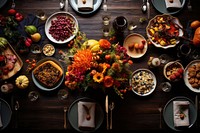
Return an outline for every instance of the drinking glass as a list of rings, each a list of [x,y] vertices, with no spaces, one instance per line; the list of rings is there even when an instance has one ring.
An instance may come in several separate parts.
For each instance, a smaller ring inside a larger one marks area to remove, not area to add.
[[[170,92],[171,90],[171,86],[170,82],[162,82],[161,84],[160,82],[159,88],[163,90],[162,91],[166,92]]]
[[[103,25],[109,25],[110,23],[111,16],[109,12],[105,11],[105,13],[104,11],[102,15]]]
[[[166,54],[161,54],[159,57],[161,65],[164,65],[170,61],[170,57]]]
[[[113,22],[113,26],[114,30],[118,33],[123,33],[125,29],[126,29],[128,25],[128,21],[127,20],[124,16],[119,16],[115,18]]]
[[[108,37],[109,36],[109,32],[110,30],[109,26],[103,26],[103,35],[104,37]]]
[[[58,99],[60,100],[64,100],[68,98],[68,91],[65,89],[61,89],[59,90],[57,96],[58,94]]]
[[[44,11],[45,10],[40,9],[42,10],[37,10],[36,13],[36,18],[37,16],[40,20],[44,21],[48,18],[47,17]]]
[[[179,46],[178,49],[177,53],[177,57],[187,57],[191,52],[191,46],[188,44],[183,44]]]
[[[31,102],[37,101],[39,97],[39,93],[36,91],[31,91],[28,93],[28,97]]]

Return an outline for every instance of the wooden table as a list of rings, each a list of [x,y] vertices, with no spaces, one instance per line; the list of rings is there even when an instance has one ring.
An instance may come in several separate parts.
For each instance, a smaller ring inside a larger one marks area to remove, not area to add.
[[[36,87],[32,81],[30,81],[30,87],[24,90],[15,89],[14,93],[6,94],[1,94],[1,97],[5,99],[10,103],[10,98],[13,97],[19,101],[20,105],[18,112],[18,128],[14,127],[16,121],[14,118],[15,112],[13,109],[13,117],[11,123],[6,130],[39,130],[46,131],[50,130],[63,131],[63,106],[69,106],[76,98],[83,96],[87,96],[76,91],[74,92],[69,91],[69,95],[66,101],[59,101],[57,95],[58,89],[66,88],[64,82],[57,90],[47,93],[48,92],[43,92]],[[164,107],[168,100],[176,96],[185,96],[194,101],[195,94],[184,85],[184,81],[181,81],[177,83],[172,83],[172,92],[166,93],[160,90],[157,85],[155,92],[149,96],[145,97],[138,97],[132,92],[128,92],[124,100],[117,100],[113,112],[113,130],[120,131],[154,131],[156,130],[171,131],[162,118],[162,129],[159,128],[160,114],[158,108],[160,107]],[[142,17],[147,17],[147,14],[143,14],[141,10],[142,0],[108,0],[108,10],[111,14],[111,22],[116,17],[121,15],[125,16],[128,20],[132,20],[138,26],[133,32],[141,34],[147,39],[146,30],[147,22],[141,24],[138,20]],[[76,13],[69,5],[69,12],[77,18],[81,31],[86,33],[88,38],[98,40],[103,37],[102,29],[103,25],[102,22],[103,6],[93,14],[88,16],[83,16]],[[25,16],[30,13],[34,14],[37,9],[43,9],[48,16],[59,11],[59,1],[55,0],[16,0],[16,10],[20,12]],[[176,48],[169,49],[165,50],[157,48],[152,45],[150,45],[146,54],[142,58],[136,59],[132,59],[134,63],[132,70],[135,70],[139,68],[148,68],[147,63],[150,56],[158,56],[164,53],[169,55],[176,59]],[[188,23],[188,20],[192,20],[199,19],[198,7],[195,2],[196,1],[191,0],[193,11],[189,12],[186,6],[178,13],[173,16],[178,17],[183,26],[186,27]],[[40,96],[38,102],[30,102],[27,97],[29,90],[35,90],[39,92]],[[162,67],[157,69],[152,69],[157,79],[158,86],[165,79],[162,73]],[[18,75],[25,74],[31,79],[31,73],[27,74],[26,71],[27,64],[25,62],[22,69],[16,76],[6,81],[14,84],[14,80]],[[20,55],[23,61],[29,58],[43,59],[46,56],[42,55],[36,56],[31,53],[27,55]],[[7,11],[11,6],[11,2],[9,0],[1,10],[1,13],[6,15]],[[151,12],[150,16],[152,19],[155,15],[160,14],[153,6],[150,1],[150,6]],[[66,45],[62,46],[55,45],[57,51],[54,56],[57,58],[59,49],[66,49]],[[105,119],[99,130],[104,132],[106,129],[106,119]],[[98,101],[104,110],[104,99]],[[124,34],[124,37],[131,33],[127,29]],[[69,124],[68,129],[74,131],[74,130]],[[196,128],[194,125],[191,130]],[[46,39],[46,43],[50,42]]]

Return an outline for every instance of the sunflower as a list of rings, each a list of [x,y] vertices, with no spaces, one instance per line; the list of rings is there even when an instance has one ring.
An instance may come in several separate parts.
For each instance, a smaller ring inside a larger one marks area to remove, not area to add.
[[[104,80],[104,76],[103,73],[101,73],[97,72],[93,77],[93,79],[94,81],[99,83],[103,81]]]

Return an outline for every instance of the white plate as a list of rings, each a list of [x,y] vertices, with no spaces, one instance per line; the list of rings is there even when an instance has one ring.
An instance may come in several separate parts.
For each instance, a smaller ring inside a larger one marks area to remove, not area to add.
[[[146,39],[141,35],[136,33],[131,33],[133,34],[130,34],[126,37],[124,41],[123,46],[124,47],[127,49],[127,53],[130,57],[135,58],[139,58],[143,56],[146,52],[148,47]],[[145,41],[144,48],[145,49],[139,50],[140,49],[136,50],[135,47],[131,52],[128,47],[130,45],[128,44],[139,43],[137,44],[142,43],[143,39]]]
[[[183,76],[185,84],[191,91],[198,93],[200,93],[200,87],[199,89],[193,88],[190,84],[188,80],[188,68],[192,65],[199,63],[200,63],[200,60],[194,60],[190,62],[185,68],[184,73],[184,78]]]
[[[175,47],[180,41],[181,40],[176,40],[176,44],[174,45],[169,45],[163,46],[158,43],[156,43],[153,41],[152,41],[151,37],[152,37],[149,33],[149,31],[148,31],[154,23],[154,19],[155,20],[159,17],[170,17],[173,21],[173,22],[181,27],[183,27],[178,18],[176,17],[174,17],[168,14],[163,14],[161,15],[157,15],[149,21],[148,26],[147,24],[146,30],[147,36],[153,45],[159,48],[161,48],[165,49]],[[179,30],[179,37],[183,36],[183,31],[180,27]]]
[[[63,44],[68,42],[72,40],[76,35],[78,31],[78,22],[76,18],[71,14],[68,12],[57,12],[53,14],[47,19],[47,20],[45,24],[45,33],[49,40],[55,43],[59,44]],[[59,40],[58,42],[57,40],[53,38],[51,34],[49,34],[49,30],[51,26],[51,22],[52,20],[56,20],[57,15],[58,16],[65,16],[71,18],[71,21],[72,19],[75,23],[74,29],[75,27],[75,29],[72,35],[68,38],[63,41]]]
[[[35,85],[40,89],[46,91],[51,91],[57,89],[62,83],[64,79],[64,69],[60,63],[61,62],[58,62],[55,58],[51,57],[47,57],[43,59],[38,62],[37,61],[37,66],[43,63],[43,62],[51,60],[52,61],[58,65],[59,66],[60,66],[63,71],[62,77],[61,77],[54,87],[48,88],[44,87],[43,85],[38,82],[33,73],[33,70],[32,73],[32,79]]]
[[[78,8],[77,0],[69,0],[69,2],[72,8],[78,13],[88,15],[86,14],[91,14],[98,10],[100,8],[102,1],[103,0],[94,0],[93,3],[94,1],[93,6],[93,10],[91,11],[79,11]]]
[[[153,79],[153,83],[152,87],[149,92],[140,94],[141,93],[139,93],[135,90],[132,88],[132,91],[136,94],[140,96],[147,96],[154,92],[154,91],[156,87],[157,81],[155,75],[152,73],[154,72],[152,72],[148,69],[143,69],[145,68],[141,69],[138,69],[132,73],[131,79],[129,81],[131,87],[132,85],[132,77],[139,72],[142,72],[143,71],[151,75],[152,79]]]

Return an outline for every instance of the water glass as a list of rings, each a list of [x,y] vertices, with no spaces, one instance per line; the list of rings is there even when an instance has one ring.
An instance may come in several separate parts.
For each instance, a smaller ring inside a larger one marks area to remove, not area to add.
[[[57,95],[59,100],[64,100],[68,98],[68,91],[65,89],[61,89],[59,90]]]
[[[48,18],[47,17],[45,13],[44,10],[37,10],[36,13],[36,18],[37,16],[40,20],[44,21]]]
[[[113,22],[113,26],[114,30],[118,33],[123,33],[125,29],[126,29],[128,25],[128,21],[127,20],[124,16],[119,16],[115,18]]]
[[[37,101],[39,97],[39,93],[36,91],[31,91],[28,93],[28,97],[31,102]]]
[[[166,92],[170,92],[171,90],[171,84],[168,82],[162,82],[159,86],[160,89],[162,89],[162,91]]]
[[[102,17],[103,23],[103,25],[109,25],[110,23],[111,16],[110,13],[108,13],[107,11],[103,13]]]
[[[178,47],[177,57],[187,57],[191,52],[191,46],[188,44],[183,44]]]
[[[109,36],[109,32],[110,30],[109,26],[103,26],[103,35],[104,37],[108,37]]]

